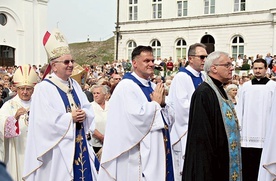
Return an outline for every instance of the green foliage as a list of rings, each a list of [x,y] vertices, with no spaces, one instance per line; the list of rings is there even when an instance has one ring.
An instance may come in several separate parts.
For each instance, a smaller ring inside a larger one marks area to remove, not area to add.
[[[250,65],[248,64],[243,64],[241,68],[241,70],[250,70]]]
[[[91,65],[91,64],[95,63],[99,64],[103,64],[107,62],[112,62],[114,59],[114,37],[112,37],[107,40],[103,41],[89,42],[85,42],[69,44],[70,49],[72,54],[74,58],[80,65],[87,64]]]

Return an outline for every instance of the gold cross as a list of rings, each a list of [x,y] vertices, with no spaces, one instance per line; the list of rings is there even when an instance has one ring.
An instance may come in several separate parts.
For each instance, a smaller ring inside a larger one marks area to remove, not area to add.
[[[55,37],[57,41],[64,42],[65,40],[66,39],[62,36],[64,35],[61,35],[58,31],[55,36]]]
[[[232,176],[232,180],[235,181],[237,180],[238,176],[238,175],[235,171],[234,174]]]
[[[237,145],[237,143],[235,141],[233,143],[232,141],[231,147],[233,151],[236,147]]]
[[[232,113],[228,110],[226,114],[226,115],[230,120],[232,117]]]

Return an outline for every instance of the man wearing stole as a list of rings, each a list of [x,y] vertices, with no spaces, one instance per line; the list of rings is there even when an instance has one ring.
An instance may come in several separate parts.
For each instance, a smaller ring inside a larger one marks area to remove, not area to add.
[[[165,105],[165,100],[164,87],[162,83],[156,85],[149,81],[154,69],[154,60],[152,47],[146,46],[137,46],[132,53],[132,60],[133,72],[126,74],[116,87],[109,102],[109,111],[107,115],[107,119],[101,164],[98,180],[103,181],[135,181],[139,180],[160,181],[174,181],[172,160],[169,131],[173,121],[169,116],[169,107]]]
[[[206,79],[195,91],[192,97],[191,101],[187,141],[185,158],[182,181],[224,181],[228,180],[235,181],[242,181],[241,166],[241,157],[240,138],[238,121],[236,115],[233,104],[228,98],[226,93],[222,86],[232,78],[232,72],[234,68],[228,54],[223,52],[214,52],[209,54],[204,65],[204,70],[207,74]]]
[[[31,97],[38,79],[38,77],[36,73],[31,66],[27,65],[23,65],[18,67],[13,76],[14,85],[17,87],[17,95],[12,99],[4,103],[4,104],[0,110],[0,154],[0,161],[3,161],[7,165],[7,169],[14,181],[22,180],[22,174],[24,166],[24,161],[26,142],[27,137],[28,133],[29,114],[29,110],[31,103]]]
[[[77,82],[70,77],[72,74],[75,63],[71,55],[68,44],[63,36],[58,30],[54,30],[52,33],[46,32],[43,42],[50,62],[45,74],[51,69],[52,73],[45,78],[42,82],[38,84],[33,96],[33,101],[30,110],[30,120],[25,161],[24,180],[42,181],[47,180],[72,180],[76,181],[82,180],[95,181],[97,178],[96,164],[97,164],[92,147],[88,146],[86,136],[94,118],[93,109],[86,96]]]

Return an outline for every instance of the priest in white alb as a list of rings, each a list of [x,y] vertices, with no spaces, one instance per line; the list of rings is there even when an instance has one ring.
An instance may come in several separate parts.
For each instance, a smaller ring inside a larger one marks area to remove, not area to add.
[[[29,110],[31,102],[31,97],[38,79],[36,72],[28,65],[19,66],[14,74],[13,79],[14,83],[17,88],[17,95],[5,103],[0,110],[0,159],[7,165],[7,170],[10,174],[13,180],[17,181],[22,180],[22,174],[24,166],[24,161],[26,142],[28,130],[29,118]]]

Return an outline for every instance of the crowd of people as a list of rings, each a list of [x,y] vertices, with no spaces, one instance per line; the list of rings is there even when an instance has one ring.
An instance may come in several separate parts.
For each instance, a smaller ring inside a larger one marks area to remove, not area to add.
[[[123,181],[129,180],[188,181],[196,180],[205,181],[227,180],[240,181],[268,181],[276,179],[276,158],[273,153],[276,127],[273,119],[275,115],[276,87],[275,77],[276,73],[276,54],[272,57],[269,52],[264,59],[261,55],[254,57],[238,56],[236,61],[225,52],[217,51],[208,54],[205,44],[196,43],[189,46],[187,58],[173,61],[171,57],[162,60],[159,56],[155,61],[151,46],[138,46],[133,50],[131,60],[116,61],[102,65],[78,65],[72,56],[65,38],[59,30],[45,33],[43,40],[49,63],[43,66],[21,65],[17,67],[0,67],[0,92],[1,98],[0,107],[0,178],[17,181],[71,180],[104,181],[114,180]],[[250,70],[243,71],[243,66],[249,66]],[[8,174],[4,173],[6,168]]]

